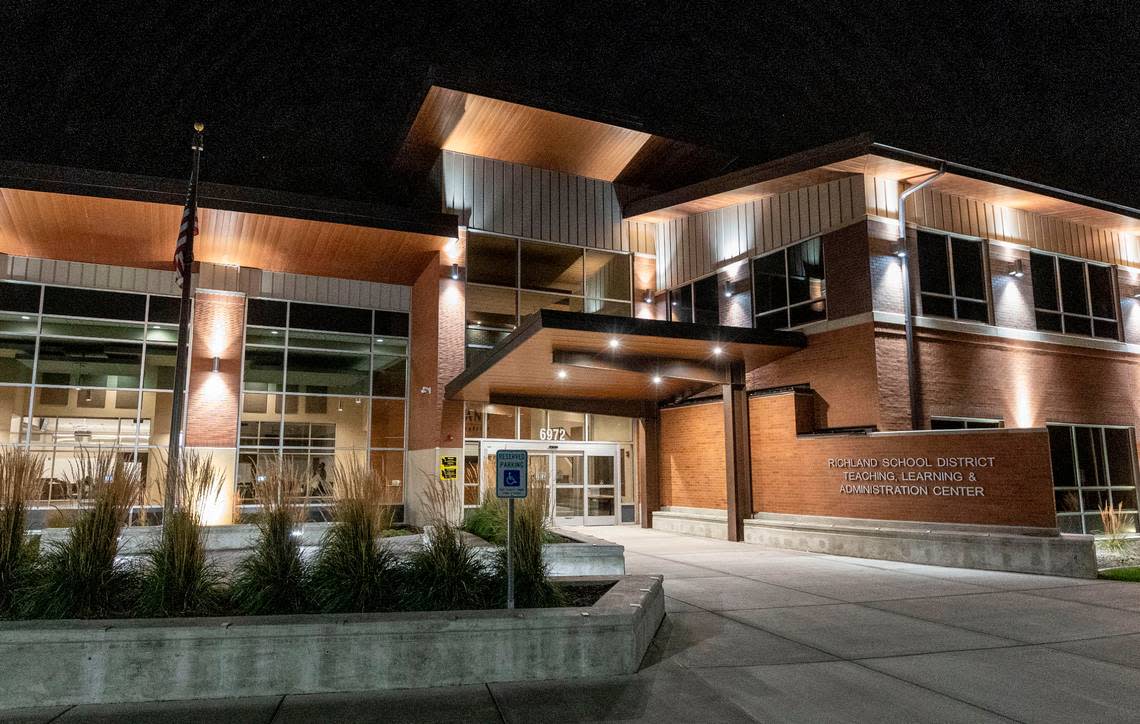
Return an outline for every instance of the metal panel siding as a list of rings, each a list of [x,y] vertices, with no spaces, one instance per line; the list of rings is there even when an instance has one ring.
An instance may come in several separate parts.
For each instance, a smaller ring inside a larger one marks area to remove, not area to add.
[[[1006,207],[999,206],[974,199],[947,194],[926,188],[908,198],[907,219],[916,224],[949,232],[1020,244],[1033,248],[1114,264],[1137,264],[1140,260],[1140,250],[1135,236]],[[877,208],[869,213],[897,219],[897,208]]]
[[[776,249],[794,242],[847,225],[864,215],[862,196],[864,188],[859,177],[848,177],[824,184],[805,187],[758,200],[668,221],[658,225],[657,262],[658,283],[662,288],[678,286],[715,270],[725,263],[742,255],[755,255]]]
[[[654,233],[645,231],[646,224],[640,224],[636,233],[622,220],[620,203],[612,183],[604,181],[468,155],[445,151],[440,168],[445,210],[458,215],[462,223],[471,228],[614,251],[654,253]]]

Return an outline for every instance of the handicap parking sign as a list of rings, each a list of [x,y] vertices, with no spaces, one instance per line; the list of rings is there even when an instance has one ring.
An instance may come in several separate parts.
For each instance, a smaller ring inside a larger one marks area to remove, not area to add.
[[[500,498],[525,498],[527,494],[527,452],[523,450],[501,450],[496,452],[496,496]]]

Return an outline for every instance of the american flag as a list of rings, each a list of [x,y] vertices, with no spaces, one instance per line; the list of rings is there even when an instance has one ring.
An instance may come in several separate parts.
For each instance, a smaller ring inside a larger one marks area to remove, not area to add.
[[[196,199],[197,190],[196,185],[197,179],[192,177],[188,191],[186,203],[181,221],[174,258],[174,263],[178,276],[177,281],[180,288],[188,275],[193,262],[193,237],[198,234]]]

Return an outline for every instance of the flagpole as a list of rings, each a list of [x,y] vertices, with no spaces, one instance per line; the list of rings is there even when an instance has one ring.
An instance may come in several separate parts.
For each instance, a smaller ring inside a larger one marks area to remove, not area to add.
[[[163,522],[167,521],[175,506],[175,485],[181,450],[182,423],[184,414],[189,355],[189,337],[191,314],[191,283],[193,259],[193,244],[197,221],[197,187],[201,154],[203,150],[203,137],[204,125],[197,121],[194,125],[195,136],[192,145],[192,166],[184,218],[184,224],[188,217],[189,228],[180,231],[180,237],[184,233],[187,239],[181,265],[181,296],[175,369],[166,483],[164,493]]]

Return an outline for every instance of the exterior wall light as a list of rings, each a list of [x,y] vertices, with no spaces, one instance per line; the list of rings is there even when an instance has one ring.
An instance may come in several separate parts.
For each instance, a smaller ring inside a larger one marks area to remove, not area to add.
[[[1009,276],[1016,278],[1022,278],[1024,275],[1023,263],[1021,259],[1017,259],[1009,272]]]
[[[212,360],[212,372],[219,372],[220,368],[220,358],[216,355]]]
[[[557,377],[560,379],[564,379],[567,377],[567,373],[564,369],[560,369],[557,373]]]
[[[653,295],[651,291],[647,291],[644,297],[644,303],[649,304],[653,304]]]
[[[726,281],[723,286],[723,293],[726,298],[731,298],[733,295],[732,282]]]
[[[459,267],[457,263],[451,264],[450,278],[453,280],[459,280]]]

